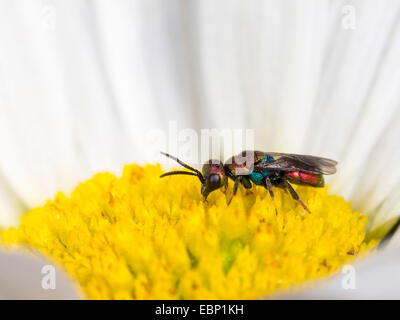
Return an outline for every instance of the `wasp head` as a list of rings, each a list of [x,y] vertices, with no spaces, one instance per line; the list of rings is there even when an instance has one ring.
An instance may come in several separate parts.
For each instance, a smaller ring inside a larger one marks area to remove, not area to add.
[[[227,178],[225,174],[223,163],[221,161],[212,159],[204,163],[202,169],[204,180],[201,187],[201,192],[205,199],[207,199],[207,196],[213,191],[221,188],[222,187],[226,187],[228,182]]]
[[[225,174],[224,167],[222,162],[218,160],[209,160],[204,164],[202,168],[202,172],[198,171],[177,158],[166,153],[160,152],[164,155],[176,161],[185,168],[191,171],[173,171],[162,174],[160,177],[163,177],[173,175],[190,175],[198,177],[201,183],[201,193],[206,201],[209,194],[213,191],[221,188],[222,187],[227,187],[228,180]]]

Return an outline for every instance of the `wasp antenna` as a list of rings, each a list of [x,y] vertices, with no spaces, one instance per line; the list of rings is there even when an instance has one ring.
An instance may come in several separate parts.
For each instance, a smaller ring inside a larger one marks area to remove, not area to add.
[[[196,173],[196,174],[202,182],[204,182],[204,178],[201,172],[190,166],[179,159],[167,153],[161,152],[159,152],[165,156],[174,160],[187,169],[192,171]]]
[[[160,174],[160,178],[167,177],[165,176],[178,175],[189,175],[198,177],[201,183],[204,183],[204,181],[203,177],[196,173],[185,171],[173,171],[165,173],[161,175]]]
[[[161,175],[160,174],[160,178],[172,175],[186,175],[199,176],[195,173],[194,173],[186,171],[172,171],[170,172],[165,173]]]

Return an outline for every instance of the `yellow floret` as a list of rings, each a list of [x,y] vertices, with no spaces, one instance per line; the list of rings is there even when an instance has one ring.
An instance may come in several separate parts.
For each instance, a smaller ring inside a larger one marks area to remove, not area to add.
[[[226,198],[230,196],[219,191],[211,193],[206,204],[201,199],[199,180],[188,176],[177,176],[160,179],[161,167],[152,165],[143,166],[130,165],[125,167],[121,179],[109,173],[98,174],[75,189],[69,198],[60,192],[52,201],[23,215],[19,227],[1,231],[2,245],[26,245],[62,265],[81,286],[88,298],[97,299],[242,299],[257,298],[284,288],[294,288],[305,281],[318,279],[334,273],[357,254],[375,245],[375,242],[364,243],[366,217],[351,211],[351,204],[340,197],[327,194],[327,188],[296,187],[296,191],[312,213],[308,213],[286,193],[276,188],[273,202],[264,188],[254,188],[250,194],[240,189],[230,206],[226,206]]]

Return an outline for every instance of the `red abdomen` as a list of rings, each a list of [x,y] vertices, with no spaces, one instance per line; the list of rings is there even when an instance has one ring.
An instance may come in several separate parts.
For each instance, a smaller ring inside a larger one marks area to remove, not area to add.
[[[297,183],[310,185],[316,187],[323,187],[324,185],[324,179],[322,174],[318,174],[306,173],[299,171],[293,171],[285,173],[287,177],[288,176],[292,182]]]

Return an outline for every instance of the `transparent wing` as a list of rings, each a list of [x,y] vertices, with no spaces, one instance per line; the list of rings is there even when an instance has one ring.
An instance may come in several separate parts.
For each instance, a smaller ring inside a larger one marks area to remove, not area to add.
[[[336,168],[337,162],[333,160],[325,158],[318,157],[307,155],[288,154],[280,153],[267,153],[275,159],[273,160],[264,162],[260,161],[255,164],[255,169],[253,170],[260,171],[276,170],[279,171],[300,171],[308,173],[321,174],[328,175],[336,173]]]

